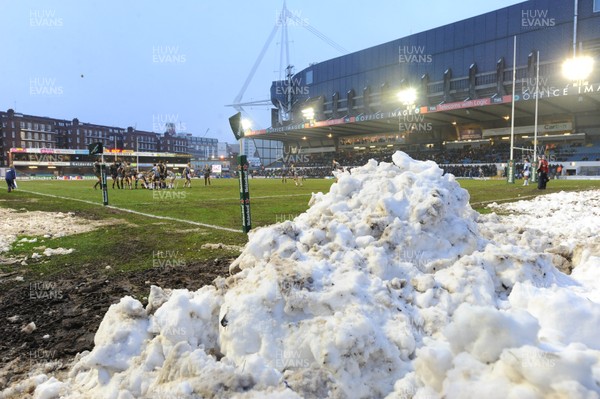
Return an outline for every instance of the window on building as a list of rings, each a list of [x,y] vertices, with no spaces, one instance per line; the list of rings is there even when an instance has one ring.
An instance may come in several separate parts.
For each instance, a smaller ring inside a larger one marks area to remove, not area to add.
[[[305,82],[308,86],[309,85],[313,83],[313,70],[310,70],[306,72],[306,77]]]
[[[594,0],[593,7],[593,12],[600,12],[600,0]]]

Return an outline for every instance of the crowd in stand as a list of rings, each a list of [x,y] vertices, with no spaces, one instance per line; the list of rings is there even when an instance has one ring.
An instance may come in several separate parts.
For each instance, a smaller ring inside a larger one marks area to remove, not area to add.
[[[421,160],[432,160],[439,164],[489,164],[506,162],[509,156],[510,146],[503,143],[484,148],[442,149],[444,150],[435,149],[407,151],[410,156],[414,159]],[[342,164],[350,166],[358,166],[363,165],[370,159],[375,159],[381,162],[392,162],[392,156],[398,149],[384,147],[380,149],[371,151],[340,150],[335,156],[339,158]],[[331,154],[325,158],[318,155],[312,155],[310,164],[303,164],[303,166],[312,166],[327,165],[331,163],[331,157],[335,155]]]
[[[596,142],[597,143],[590,143],[586,144],[580,143],[575,143],[568,145],[559,146],[553,145],[549,148],[550,152],[555,160],[560,162],[575,161],[600,161],[600,143]]]
[[[419,160],[431,160],[437,163],[447,173],[451,173],[456,176],[470,178],[500,176],[506,176],[506,170],[498,170],[496,164],[506,163],[510,155],[510,144],[502,142],[491,146],[473,147],[454,149],[425,148],[406,152],[413,158]],[[320,178],[332,175],[332,159],[337,159],[341,165],[347,168],[361,166],[367,163],[369,159],[374,159],[379,162],[392,162],[392,156],[398,149],[386,147],[381,147],[362,151],[342,149],[334,153],[310,154],[305,156],[302,162],[295,162],[299,175],[311,178]],[[565,145],[561,147],[554,145],[549,145],[544,148],[548,157],[555,162],[549,165],[549,177],[553,178],[558,175],[563,168],[562,164],[556,162],[564,162],[563,155],[577,150],[582,145]],[[281,163],[255,171],[253,175],[276,178],[286,174],[292,163]],[[590,157],[600,160],[600,143],[592,145],[589,144],[583,148],[587,151],[598,150]],[[515,168],[516,178],[522,178],[523,170],[523,163],[518,163]],[[518,159],[530,155],[530,153],[519,152],[513,155]]]
[[[298,175],[307,178],[324,178],[332,175],[332,166],[320,166],[318,167],[300,167],[296,168]],[[290,177],[290,167],[286,166],[285,168],[271,168],[257,169],[252,171],[251,176],[254,177],[277,178],[282,178],[285,174],[285,176]]]
[[[482,177],[480,178],[497,176],[497,168],[495,164],[484,164],[480,165],[439,165],[444,171],[444,173],[450,173],[457,177],[467,177],[471,178]]]

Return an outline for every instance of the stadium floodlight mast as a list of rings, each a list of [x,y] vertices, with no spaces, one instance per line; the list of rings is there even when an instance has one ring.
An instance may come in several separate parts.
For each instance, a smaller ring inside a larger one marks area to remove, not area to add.
[[[511,108],[511,117],[510,140],[510,157],[508,166],[507,171],[507,183],[515,183],[515,176],[514,153],[514,132],[515,110],[515,100],[516,78],[516,70],[517,66],[516,62],[517,50],[517,39],[516,34],[513,39],[513,68],[512,85]]]
[[[565,60],[562,65],[562,70],[563,76],[574,83],[574,85],[580,86],[588,79],[594,68],[594,60],[592,57],[580,54],[577,54],[577,36],[578,4],[578,0],[574,0],[573,40],[572,44],[573,56]]]
[[[539,66],[540,60],[539,55],[539,51],[537,51],[536,60],[536,88],[535,103],[534,126],[534,143],[533,160],[533,164],[537,171],[537,157],[538,135],[538,124],[539,102]],[[531,173],[534,183],[537,179],[535,173]]]
[[[594,61],[592,57],[581,55],[577,56],[577,34],[578,4],[578,0],[574,0],[574,10],[573,33],[573,41],[572,45],[573,51],[573,57],[564,61],[562,68],[563,75],[568,79],[572,81],[577,81],[580,85],[582,81],[587,79],[593,70]]]
[[[291,71],[292,65],[290,61],[290,42],[288,32],[288,25],[298,26],[307,30],[321,40],[333,48],[341,54],[347,54],[348,50],[341,46],[311,25],[306,19],[303,19],[295,13],[287,9],[286,1],[284,0],[281,10],[277,15],[275,23],[272,30],[254,63],[239,93],[234,99],[232,104],[226,105],[232,107],[239,112],[246,112],[244,107],[248,106],[257,107],[265,107],[272,108],[273,105],[270,99],[251,101],[244,101],[243,97],[255,75],[278,31],[280,31],[280,50],[279,81],[283,80],[283,76],[284,71],[289,74],[290,80],[292,76]],[[277,107],[280,111],[280,115],[287,115],[291,110],[293,103],[291,100],[292,91],[288,91],[288,99],[284,105],[281,101]]]

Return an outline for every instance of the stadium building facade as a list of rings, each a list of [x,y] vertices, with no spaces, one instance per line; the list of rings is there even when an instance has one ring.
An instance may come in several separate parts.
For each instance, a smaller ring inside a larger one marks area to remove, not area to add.
[[[600,140],[600,0],[531,0],[315,64],[272,84],[270,91],[273,105],[271,128],[246,131],[246,138],[281,141],[284,147],[307,153],[334,153],[341,150],[360,151],[375,147],[392,147],[410,152],[469,146],[506,146],[514,122],[515,145],[534,148],[534,125],[538,132],[538,147],[554,143],[588,143]],[[562,63],[575,54],[589,56],[596,61],[589,77],[576,79],[564,77]],[[399,93],[413,93],[413,98],[399,98]],[[513,94],[515,111],[511,121]],[[539,107],[536,124],[536,101]],[[516,47],[516,60],[512,54]]]

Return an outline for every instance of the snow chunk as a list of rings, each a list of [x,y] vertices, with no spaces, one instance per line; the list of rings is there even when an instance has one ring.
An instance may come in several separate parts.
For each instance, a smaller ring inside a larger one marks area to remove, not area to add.
[[[59,247],[54,249],[50,248],[46,248],[43,253],[45,256],[62,255],[73,253],[74,249],[67,249]]]
[[[112,373],[127,369],[130,364],[132,356],[138,355],[142,350],[143,342],[151,336],[147,331],[149,323],[146,313],[140,302],[131,297],[127,296],[121,299],[119,303],[111,305],[100,325],[94,339],[95,348],[86,356],[81,359],[82,365],[86,367],[97,367],[101,371],[100,378],[108,378]]]
[[[26,334],[30,334],[37,329],[36,325],[34,322],[30,322],[21,329],[21,333],[22,332]]]
[[[456,311],[451,322],[446,329],[445,334],[455,354],[466,351],[481,362],[488,363],[498,360],[499,356],[505,348],[517,348],[526,345],[537,345],[537,334],[540,328],[535,318],[525,312],[516,312],[512,314],[488,307],[476,306],[468,304],[463,304]]]
[[[65,384],[53,377],[52,377],[47,381],[37,387],[34,393],[34,399],[55,399],[60,397],[60,392]]]

